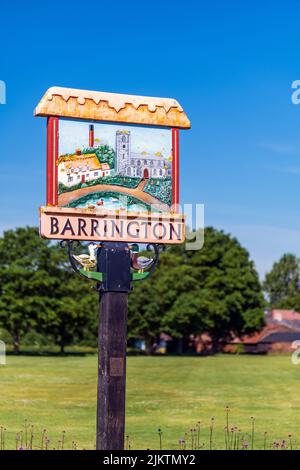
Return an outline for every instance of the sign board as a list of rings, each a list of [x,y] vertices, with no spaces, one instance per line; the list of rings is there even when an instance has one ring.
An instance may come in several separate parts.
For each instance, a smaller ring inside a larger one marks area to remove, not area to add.
[[[64,239],[98,241],[122,241],[140,243],[162,243],[171,244],[184,242],[185,230],[184,217],[177,214],[137,213],[122,211],[117,212],[111,211],[97,211],[86,209],[77,209],[76,212],[70,208],[40,207],[40,231],[42,237],[50,239]]]
[[[189,120],[177,100],[145,97],[69,89],[55,87],[48,90],[35,110],[35,116],[47,116],[47,206],[40,211],[41,235],[47,238],[64,238],[98,240],[104,237],[104,218],[108,226],[114,227],[122,221],[123,232],[114,237],[107,232],[104,239],[109,240],[136,241],[162,243],[180,243],[184,240],[183,216],[176,213],[179,202],[179,151],[178,128],[190,128]],[[133,218],[139,225],[139,237],[132,236]],[[77,228],[72,230],[61,228],[69,219]],[[160,220],[163,236],[156,236],[157,224]],[[80,221],[84,220],[89,230],[83,230],[78,228]],[[99,223],[99,231],[94,231],[91,225],[96,219]],[[57,217],[59,230],[55,234],[53,217]],[[147,231],[141,230],[146,219]],[[168,222],[171,214],[173,222]],[[171,224],[180,224],[175,228]],[[52,207],[56,215],[51,212]]]

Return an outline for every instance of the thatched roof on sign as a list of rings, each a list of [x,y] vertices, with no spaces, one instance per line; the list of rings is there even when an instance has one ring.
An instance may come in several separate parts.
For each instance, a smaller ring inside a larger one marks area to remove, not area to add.
[[[79,172],[91,171],[98,170],[105,170],[110,169],[108,164],[108,169],[104,164],[100,163],[96,155],[97,154],[86,154],[78,155],[74,154],[67,157],[65,156],[60,159],[58,167],[60,172],[65,172],[70,175],[72,169],[75,174]]]
[[[140,96],[91,91],[57,87],[52,87],[45,94],[35,110],[35,116],[54,116],[76,118],[101,121],[123,122],[141,124],[183,128],[190,128],[190,122],[179,103],[175,99],[165,98],[159,98]]]

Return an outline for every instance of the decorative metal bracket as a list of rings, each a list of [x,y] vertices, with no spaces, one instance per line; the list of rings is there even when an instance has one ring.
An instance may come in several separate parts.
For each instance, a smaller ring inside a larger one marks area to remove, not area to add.
[[[73,248],[76,247],[74,248],[81,246],[80,242],[76,240],[62,240],[60,243],[61,248],[67,249],[67,252],[70,263],[73,270],[82,277],[89,280],[98,282],[102,282],[103,278],[103,277],[102,273],[98,272],[90,271],[87,270],[82,267],[78,267],[81,265],[76,260],[74,257]]]
[[[67,250],[68,257],[73,270],[82,277],[91,281],[97,282],[99,286],[98,290],[102,290],[101,287],[104,277],[104,273],[97,271],[95,271],[91,268],[97,268],[97,261],[96,263],[97,256],[93,257],[93,261],[88,255],[75,255],[74,248],[78,248],[82,244],[76,240],[64,240],[60,242],[60,246]],[[148,244],[146,248],[147,251],[154,251],[154,257],[150,259],[138,256],[139,250],[138,244],[128,245],[131,253],[131,281],[141,281],[151,276],[157,266],[160,252],[164,248],[156,244]],[[96,245],[98,250],[101,250],[102,243],[100,242]]]
[[[132,274],[132,280],[134,281],[138,281],[143,280],[151,276],[157,266],[159,259],[160,249],[159,245],[155,244],[148,244],[146,248],[148,252],[149,251],[150,251],[152,246],[155,255],[153,259],[151,264],[149,264],[148,271],[134,272]]]

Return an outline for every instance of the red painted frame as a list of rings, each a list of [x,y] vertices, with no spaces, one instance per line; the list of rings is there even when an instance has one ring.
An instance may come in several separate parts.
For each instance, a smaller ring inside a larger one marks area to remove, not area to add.
[[[50,116],[47,120],[47,168],[46,191],[46,202],[48,206],[57,206],[58,202],[58,133],[59,121],[57,117]]]
[[[47,159],[46,202],[48,206],[58,206],[58,150],[59,128],[59,121],[58,117],[49,116],[47,120]],[[172,204],[174,212],[178,212],[179,198],[179,130],[173,127],[171,131],[172,135]],[[90,135],[90,139],[94,137]]]
[[[179,195],[179,130],[176,128],[172,128],[172,203],[174,211],[178,213]]]

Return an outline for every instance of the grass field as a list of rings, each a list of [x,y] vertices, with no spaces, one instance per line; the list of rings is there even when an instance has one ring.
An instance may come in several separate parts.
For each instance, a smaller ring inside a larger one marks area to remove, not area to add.
[[[263,432],[268,431],[268,440],[286,439],[290,432],[300,448],[300,366],[292,365],[289,356],[221,356],[202,358],[194,357],[129,357],[127,373],[127,429],[133,449],[157,449],[159,445],[157,429],[161,428],[163,432],[163,449],[178,448],[178,440],[200,420],[203,427],[201,438],[207,448],[210,418],[215,417],[215,427],[213,441],[214,448],[224,448],[225,406],[230,405],[230,424],[240,427],[247,439],[251,428],[251,416],[255,416],[255,441],[257,446],[262,446]],[[6,427],[6,447],[14,448],[15,435],[26,419],[35,425],[36,434],[46,427],[54,448],[62,430],[66,430],[66,445],[70,448],[72,439],[76,441],[79,448],[93,449],[94,445],[97,359],[92,355],[79,357],[52,357],[8,356],[6,366],[0,366],[0,424]]]

